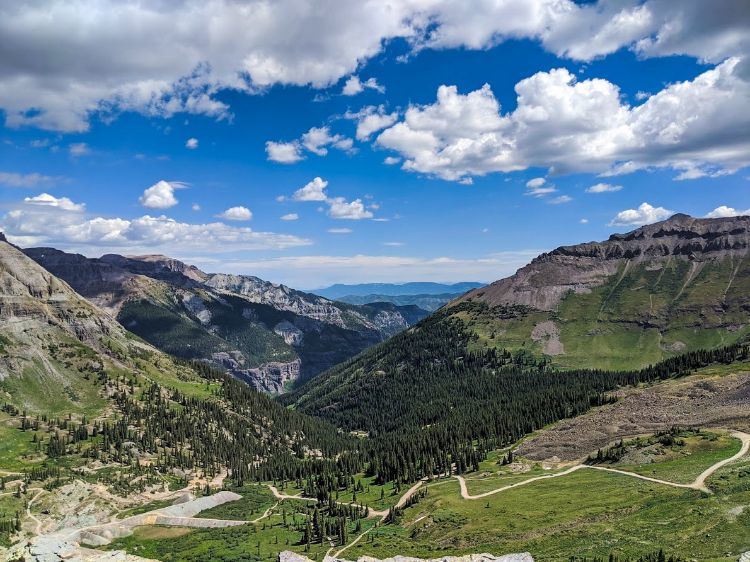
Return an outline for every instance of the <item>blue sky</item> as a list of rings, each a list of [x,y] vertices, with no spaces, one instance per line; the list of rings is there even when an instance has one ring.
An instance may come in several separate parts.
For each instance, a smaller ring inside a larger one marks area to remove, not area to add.
[[[740,2],[717,2],[713,19],[704,17],[705,4],[649,1],[573,5],[561,14],[547,1],[478,3],[470,14],[453,2],[398,2],[387,12],[332,2],[318,4],[315,15],[300,9],[303,0],[275,3],[269,14],[259,15],[251,1],[240,15],[231,4],[216,0],[206,3],[178,2],[159,11],[144,4],[42,2],[33,8],[0,7],[0,106],[4,119],[0,134],[0,226],[12,241],[24,246],[49,245],[94,256],[104,253],[168,253],[208,270],[245,273],[307,289],[336,282],[493,280],[508,275],[539,252],[561,245],[600,239],[682,211],[695,216],[726,216],[750,209],[750,75],[748,59],[749,10]],[[240,22],[269,32],[231,40]],[[214,27],[200,24],[200,6],[209,5]],[[286,25],[291,33],[280,43],[271,32]],[[150,26],[164,30],[164,36],[144,35]],[[172,29],[195,26],[189,38]],[[63,26],[47,28],[50,14]]]

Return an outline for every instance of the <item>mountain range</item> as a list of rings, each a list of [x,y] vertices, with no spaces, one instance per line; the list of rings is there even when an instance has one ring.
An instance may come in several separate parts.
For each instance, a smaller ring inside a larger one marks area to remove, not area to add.
[[[611,517],[610,503],[624,493],[623,518],[650,496],[677,521],[688,503],[705,518],[726,523],[743,541],[742,518],[725,521],[726,512],[746,504],[745,465],[729,466],[702,500],[705,484],[674,484],[670,466],[700,474],[705,460],[740,458],[745,441],[734,443],[727,429],[747,440],[747,374],[750,322],[750,217],[699,219],[679,215],[597,242],[562,247],[541,255],[510,277],[461,295],[428,316],[420,309],[384,303],[348,305],[248,276],[206,273],[171,257],[107,255],[94,259],[49,248],[20,249],[0,237],[0,487],[18,487],[1,495],[0,548],[12,537],[29,536],[28,551],[43,547],[56,554],[81,552],[79,542],[103,547],[118,535],[127,551],[155,553],[162,559],[242,559],[261,550],[275,556],[283,547],[322,555],[332,547],[395,551],[426,552],[439,543],[442,554],[496,545],[526,547],[529,534],[508,524],[502,536],[488,535],[512,503],[494,493],[554,476],[547,510],[578,521],[575,540],[532,545],[540,552],[562,554],[608,553],[600,539],[602,519],[625,538],[631,529]],[[210,494],[225,487],[204,518],[167,517],[164,511],[196,494]],[[198,530],[165,535],[120,528],[124,506],[148,515],[133,524],[144,529],[154,521]],[[637,452],[640,465],[608,474],[577,469],[600,463],[615,463],[624,450]],[[642,491],[634,482],[654,464],[663,479],[650,479]],[[300,364],[295,376],[274,375],[271,364]],[[711,556],[727,548],[722,540],[707,539],[700,547]],[[533,488],[514,497],[543,511]],[[675,427],[675,418],[708,427],[709,432]],[[672,548],[682,545],[670,529],[657,531]],[[609,491],[592,503],[588,490],[607,484]],[[646,440],[622,441],[645,432],[654,433]],[[547,512],[531,529],[547,528]],[[565,526],[553,529],[556,537],[569,537]],[[471,496],[466,483],[487,491]],[[665,493],[661,486],[692,489]],[[595,550],[577,550],[587,540]]]
[[[81,295],[107,312],[129,330],[163,351],[184,359],[202,360],[222,368],[256,388],[273,393],[282,392],[296,381],[304,381],[422,319],[428,313],[415,306],[398,306],[388,303],[359,306],[336,302],[249,276],[205,273],[178,260],[158,255],[137,256],[105,255],[99,258],[91,258],[50,248],[29,248],[22,251],[44,268],[66,282]]]
[[[381,400],[397,400],[405,393],[411,394],[410,407],[393,406],[406,419],[427,414],[413,412],[414,402],[425,413],[424,400],[414,400],[427,385],[445,390],[444,403],[432,396],[428,399],[439,420],[467,390],[454,388],[456,378],[475,373],[467,357],[483,365],[494,362],[568,369],[638,370],[687,352],[723,347],[745,341],[750,330],[750,259],[750,217],[699,219],[679,214],[667,220],[611,236],[608,240],[561,247],[540,256],[511,276],[462,295],[418,325],[332,369],[285,397],[285,402],[306,413],[324,417],[351,430],[396,430],[389,418],[376,423],[383,406]],[[401,389],[392,396],[389,392],[407,379],[414,390]],[[367,410],[370,402],[378,405]]]

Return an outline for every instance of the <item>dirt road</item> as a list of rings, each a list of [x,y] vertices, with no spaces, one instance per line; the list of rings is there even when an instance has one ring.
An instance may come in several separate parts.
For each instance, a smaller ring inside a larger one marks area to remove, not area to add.
[[[750,434],[738,431],[734,431],[730,434],[743,442],[740,451],[731,457],[718,462],[703,471],[693,482],[685,484],[672,482],[617,469],[599,466],[579,464],[558,473],[535,477],[519,482],[500,487],[490,491],[475,495],[469,494],[465,480],[462,476],[453,475],[459,482],[462,499],[474,500],[483,498],[514,488],[526,485],[537,481],[564,476],[581,469],[590,469],[615,473],[673,487],[699,490],[706,493],[712,493],[705,483],[706,479],[722,467],[746,455],[750,449]]]

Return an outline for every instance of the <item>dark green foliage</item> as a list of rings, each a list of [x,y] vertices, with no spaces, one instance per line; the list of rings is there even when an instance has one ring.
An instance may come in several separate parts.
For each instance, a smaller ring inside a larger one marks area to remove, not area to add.
[[[129,330],[160,349],[175,356],[189,359],[210,357],[212,353],[219,351],[228,351],[228,346],[221,339],[211,334],[187,318],[162,306],[157,305],[145,300],[126,302],[118,315],[117,320]]]
[[[748,347],[737,345],[710,351],[697,351],[678,356],[641,370],[619,372],[596,370],[558,371],[524,353],[511,353],[493,349],[471,352],[467,348],[473,336],[447,312],[438,312],[415,327],[325,373],[310,384],[281,399],[302,412],[320,417],[342,428],[367,432],[371,438],[367,443],[370,474],[377,475],[379,481],[400,480],[404,482],[452,470],[461,472],[477,466],[487,450],[515,442],[524,435],[561,419],[580,415],[592,407],[612,401],[610,393],[619,387],[648,383],[686,374],[697,368],[716,362],[726,363],[748,358]]]

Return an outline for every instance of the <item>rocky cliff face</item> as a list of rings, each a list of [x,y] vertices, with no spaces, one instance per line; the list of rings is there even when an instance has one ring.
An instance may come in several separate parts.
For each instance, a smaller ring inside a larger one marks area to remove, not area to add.
[[[123,256],[110,254],[94,259],[49,248],[32,248],[23,250],[28,256],[68,283],[88,300],[105,309],[126,327],[162,350],[184,358],[205,360],[223,368],[257,388],[274,393],[281,392],[298,378],[307,379],[396,333],[424,317],[426,313],[415,307],[400,307],[385,303],[381,306],[356,306],[333,302],[327,299],[248,276],[207,274],[192,266],[165,256]]]
[[[606,241],[559,247],[551,252],[540,255],[514,275],[468,293],[458,300],[477,300],[491,305],[508,304],[526,305],[539,310],[554,310],[568,292],[587,293],[591,288],[603,285],[624,266],[645,263],[654,268],[670,260],[677,260],[694,263],[693,270],[701,268],[703,264],[720,262],[726,259],[742,260],[746,256],[750,242],[750,217],[738,217],[715,219],[698,219],[682,214],[678,214],[665,221],[642,227],[625,234],[614,234]]]
[[[26,256],[19,250],[5,241],[0,241],[0,323],[0,333],[24,340],[40,339],[46,331],[53,328],[61,330],[83,343],[99,348],[102,336],[124,337],[124,332],[113,320],[76,294],[67,283],[60,280]]]
[[[354,322],[354,318],[348,319],[342,309],[333,302],[322,297],[297,291],[286,286],[268,282],[253,276],[248,276],[224,274],[213,274],[208,276],[205,282],[207,286],[222,292],[226,292],[241,295],[252,302],[267,304],[276,308],[344,328],[350,327]],[[375,329],[374,325],[358,315],[356,319],[365,327]]]
[[[37,412],[78,411],[96,407],[102,400],[90,375],[103,372],[107,366],[129,369],[130,350],[137,348],[138,352],[150,353],[150,347],[132,339],[112,317],[79,295],[66,283],[53,275],[12,245],[0,239],[0,381],[4,381],[0,393],[18,407]]]

